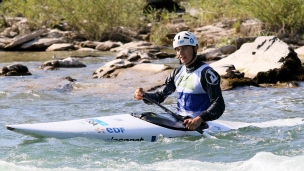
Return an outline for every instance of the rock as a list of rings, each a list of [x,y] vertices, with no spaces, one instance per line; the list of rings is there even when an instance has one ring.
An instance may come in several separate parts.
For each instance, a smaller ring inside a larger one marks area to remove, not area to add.
[[[87,52],[95,52],[98,50],[91,48],[81,48],[76,51]]]
[[[17,23],[27,18],[23,17],[5,17],[6,23],[9,24],[7,25],[11,27]]]
[[[196,35],[199,41],[199,46],[203,46],[202,47],[210,45],[218,44],[222,42],[223,38],[228,37],[236,33],[234,28],[229,28],[227,29],[225,25],[221,24],[215,24],[213,25],[209,25],[198,28],[195,28],[193,33]]]
[[[10,38],[16,37],[18,34],[18,28],[16,27],[9,27],[5,29],[1,34],[1,36],[7,37]]]
[[[26,42],[30,41],[40,36],[45,30],[46,29],[42,29],[31,33],[24,36],[19,37],[15,37],[13,41],[9,44],[6,47],[5,45],[5,49],[11,49]]]
[[[289,47],[290,52],[289,53],[284,59],[283,56],[279,62],[283,62],[283,65],[279,68],[277,68],[271,69],[265,72],[260,72],[253,78],[256,82],[261,83],[275,83],[279,81],[284,82],[296,80],[300,79],[299,78],[299,76],[303,75],[303,70],[300,59],[298,58],[296,53],[295,53],[291,47]]]
[[[11,43],[11,42],[14,40],[6,37],[0,37],[0,43],[5,45],[6,47],[6,45]]]
[[[15,24],[16,26],[17,28],[18,26],[19,35],[26,35],[31,34],[30,25],[29,27],[28,20],[25,18]]]
[[[36,39],[26,43],[22,44],[20,48],[24,50],[44,50],[46,49],[53,44],[60,43],[64,42],[63,41],[62,39],[54,38],[39,38],[41,39]]]
[[[76,48],[73,44],[67,43],[64,43],[60,44],[53,44],[46,49],[46,51],[65,51],[72,50],[76,50]]]
[[[17,76],[32,75],[29,71],[27,67],[21,64],[14,64],[12,65],[11,65],[3,67],[1,72],[0,75],[9,76]]]
[[[199,58],[203,61],[219,60],[222,59],[222,55],[223,55],[219,49],[213,48],[209,48],[201,52],[198,52],[198,58]]]
[[[148,59],[146,60],[152,59],[149,54],[142,51],[136,51],[134,52],[129,54],[127,58],[128,61],[132,61],[132,62],[141,60]]]
[[[99,68],[93,73],[92,78],[105,78],[116,77],[118,73],[114,73],[115,70],[122,68],[126,68],[134,66],[134,63],[121,59],[117,59],[112,61],[111,61],[107,63],[103,66]]]
[[[244,72],[246,77],[252,78],[256,76],[260,71],[265,72],[271,69],[280,68],[283,64],[283,62],[279,62],[281,59],[287,57],[290,52],[289,46],[285,43],[281,41],[276,37],[272,36],[267,37],[263,36],[257,38],[254,42],[250,43],[246,43],[238,50],[232,54],[225,58],[210,64],[220,75],[224,75],[226,72],[226,70],[223,71],[222,69],[217,70],[217,68],[221,68],[224,66],[229,66],[234,65],[237,70]]]
[[[140,54],[139,56],[138,52],[134,52],[132,53],[128,56],[127,61],[134,62],[134,61],[138,61],[140,58]]]
[[[67,57],[67,58],[60,60],[54,60],[48,61],[41,65],[40,67],[41,69],[50,70],[56,70],[61,67],[61,68],[65,67],[63,68],[73,68],[86,67],[86,65],[80,62],[76,59],[71,57]]]
[[[125,27],[121,26],[122,27],[117,27],[108,31],[105,31],[102,35],[101,41],[105,41],[110,40],[116,42],[128,43],[131,42],[138,40],[139,40],[140,36],[139,36],[137,31],[136,31],[132,28]]]
[[[221,79],[221,88],[224,92],[226,90],[231,90],[238,87],[251,86],[260,87],[260,85],[256,83],[253,79],[246,77],[242,77],[244,78],[235,78]]]
[[[124,59],[128,58],[128,60],[137,61],[135,60],[142,59],[151,59],[149,54],[151,53],[160,52],[160,48],[151,44],[151,43],[143,41],[137,41],[139,42],[135,42],[127,43],[121,46],[116,48],[112,48],[110,51],[114,52],[118,52],[117,56],[116,54],[116,59]],[[138,53],[136,54],[141,56],[140,57],[132,55],[130,59],[129,56],[134,53]]]
[[[174,23],[169,23],[165,25],[165,26],[169,33],[168,33],[166,37],[170,39],[173,39],[177,33],[181,32],[182,31],[189,30],[189,26],[185,23],[178,23],[172,24]]]
[[[52,29],[48,32],[47,37],[50,38],[60,38],[64,36],[64,32],[60,30],[56,29]]]
[[[149,50],[155,52],[159,52],[160,50],[160,48],[156,46],[155,47],[152,43],[143,41],[134,41],[136,42],[132,42],[124,44],[121,46],[114,48],[113,48],[109,51],[114,52],[119,52],[127,49],[131,52],[138,50]]]
[[[295,51],[297,54],[302,56],[303,54],[304,56],[304,46],[300,47],[296,49],[295,50]]]
[[[236,46],[237,49],[241,49],[240,48],[243,44],[252,42],[258,37],[241,37],[243,38],[239,38],[235,39],[232,43]]]
[[[172,58],[176,57],[176,54],[164,52],[159,52],[154,54],[156,58],[162,59],[167,58]]]
[[[229,54],[229,55],[233,53],[237,50],[236,46],[232,45],[226,45],[228,46],[223,46],[219,48],[219,50],[222,54],[226,55]]]
[[[95,49],[101,42],[95,41],[91,41],[87,40],[87,41],[80,42],[79,45],[82,47],[86,47]]]
[[[197,54],[200,59],[204,61],[217,60],[219,60],[223,58],[227,57],[227,55],[231,54],[236,51],[236,47],[232,45],[226,45],[228,46],[224,46],[217,48],[213,48],[215,47],[205,49]]]
[[[99,50],[100,51],[109,51],[110,49],[118,47],[122,45],[122,44],[123,43],[119,42],[105,41],[107,42],[102,42],[97,45],[95,49]]]
[[[225,79],[232,78],[243,78],[244,76],[244,72],[240,72],[239,70],[235,70],[235,67],[232,65],[231,67],[230,65],[226,71],[227,72],[226,74],[221,76],[223,78],[227,78]]]
[[[151,63],[151,60],[143,59],[139,61],[137,62],[139,63]]]
[[[58,60],[59,64],[59,67],[64,67],[71,68],[71,67],[73,68],[86,67],[86,65],[76,59],[71,57],[68,57],[62,60]]]
[[[260,20],[256,19],[249,19],[251,20],[247,20],[241,23],[240,28],[240,33],[245,36],[252,36],[259,35],[261,31],[263,28],[263,24]]]
[[[133,88],[132,92],[137,87],[141,87],[145,90],[148,91],[153,90],[163,85],[166,79],[172,71],[172,68],[166,65],[162,64],[142,63],[129,68],[123,69],[121,69],[121,70],[115,79],[115,81],[118,81],[123,84],[127,87]]]
[[[303,69],[302,70],[301,62],[294,50],[285,43],[280,40],[276,37],[272,36],[266,37],[259,37],[252,43],[247,43],[242,46],[239,50],[227,57],[218,61],[209,64],[224,78],[231,75],[236,76],[240,74],[251,79],[258,84],[265,83],[275,83],[279,81],[283,81],[284,82],[294,80],[299,80]],[[233,72],[229,69],[227,74],[225,74],[227,67],[232,66],[231,65],[235,66],[236,70],[242,71],[243,73],[237,72]]]

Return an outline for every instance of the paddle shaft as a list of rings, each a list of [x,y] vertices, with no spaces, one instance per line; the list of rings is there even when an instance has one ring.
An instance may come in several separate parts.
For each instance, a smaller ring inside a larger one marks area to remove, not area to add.
[[[184,122],[185,119],[179,115],[176,114],[170,110],[159,103],[148,97],[144,95],[143,98],[158,106],[164,110],[164,111],[168,113],[174,117],[178,120]],[[202,134],[205,132],[199,127],[195,130],[198,132]]]

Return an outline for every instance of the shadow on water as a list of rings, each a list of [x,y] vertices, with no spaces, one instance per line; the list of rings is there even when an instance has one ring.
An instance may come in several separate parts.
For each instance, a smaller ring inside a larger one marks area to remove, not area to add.
[[[37,137],[34,139],[29,140],[27,139],[22,141],[19,145],[22,145],[20,146],[24,145],[28,145],[37,143],[46,142],[47,142],[46,138],[41,137]]]

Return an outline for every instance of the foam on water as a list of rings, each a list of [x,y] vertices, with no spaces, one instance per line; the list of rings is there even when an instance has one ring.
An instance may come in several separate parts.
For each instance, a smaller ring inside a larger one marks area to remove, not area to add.
[[[292,157],[275,155],[269,152],[260,152],[250,159],[245,161],[233,162],[229,163],[213,162],[206,162],[194,160],[182,159],[174,160],[169,160],[147,164],[142,164],[134,162],[130,162],[127,164],[122,164],[116,163],[112,161],[112,163],[108,163],[110,167],[95,169],[93,170],[112,171],[130,170],[131,171],[135,170],[168,171],[184,170],[193,171],[288,171],[303,171],[304,165],[303,161],[304,159],[304,155],[296,156]],[[50,171],[48,170],[57,171],[69,171],[92,170],[92,168],[86,168],[80,169],[68,167],[54,168],[40,168],[23,164],[18,165],[4,161],[0,161],[0,170],[4,170],[9,171],[13,170],[24,171]],[[98,165],[101,164],[97,162],[94,164]]]

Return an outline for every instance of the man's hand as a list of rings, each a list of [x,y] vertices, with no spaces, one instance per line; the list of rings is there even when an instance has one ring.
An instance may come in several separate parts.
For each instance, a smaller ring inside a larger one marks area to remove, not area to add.
[[[143,96],[145,92],[144,93],[143,88],[139,88],[135,90],[134,95],[134,99],[138,100],[142,100],[143,98]]]
[[[197,116],[196,118],[191,118],[184,120],[184,124],[185,124],[187,129],[191,130],[195,130],[200,126],[203,121],[201,117]]]

